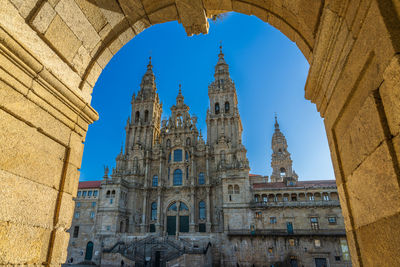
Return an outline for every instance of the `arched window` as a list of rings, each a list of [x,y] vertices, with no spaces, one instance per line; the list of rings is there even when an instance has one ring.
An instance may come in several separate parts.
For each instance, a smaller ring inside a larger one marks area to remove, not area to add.
[[[135,114],[135,121],[136,123],[139,122],[140,117],[140,113],[138,110]]]
[[[129,220],[127,217],[125,225],[125,232],[129,232]]]
[[[170,151],[168,158],[168,164],[171,160],[171,153]]]
[[[189,146],[191,145],[191,139],[188,137],[186,140],[186,145]]]
[[[229,102],[225,102],[225,113],[229,113],[230,107],[230,106]]]
[[[156,219],[157,221],[157,203],[155,202],[154,201],[151,205],[151,220],[155,221]]]
[[[167,139],[166,143],[166,147],[169,148],[171,147],[171,143],[170,139]]]
[[[189,209],[186,204],[185,204],[182,202],[180,202],[179,211],[184,211],[184,210],[188,211]]]
[[[200,185],[204,185],[205,183],[205,177],[203,172],[201,172],[200,174],[199,172],[198,181],[199,186]]]
[[[115,196],[115,190],[112,190],[111,197],[114,198]]]
[[[182,185],[182,171],[180,169],[176,169],[173,174],[173,184],[174,186],[178,186]]]
[[[169,206],[168,211],[177,211],[177,207],[176,203],[173,203],[173,204]]]
[[[255,195],[254,198],[254,200],[257,204],[259,201],[259,195]]]
[[[149,111],[147,110],[145,110],[145,114],[144,121],[147,122],[149,118]]]
[[[185,152],[185,160],[188,161],[189,159],[189,154],[186,150]]]
[[[286,176],[286,172],[285,168],[281,167],[283,168],[280,168],[280,175],[281,177],[285,177]]]
[[[152,181],[152,185],[153,187],[157,187],[158,185],[158,176],[156,175],[154,175]]]
[[[202,220],[206,219],[206,205],[204,201],[200,201],[199,204],[199,219]]]
[[[238,185],[234,185],[234,192],[235,194],[239,194],[240,193],[240,189]]]
[[[268,202],[268,198],[267,195],[262,195],[262,199],[264,203]]]
[[[220,108],[219,103],[216,103],[215,106],[215,114],[219,114],[220,112]]]
[[[230,185],[228,187],[228,194],[233,194],[233,187],[234,186]]]
[[[110,198],[110,190],[108,190],[106,194],[106,198]]]
[[[188,181],[189,177],[189,168],[187,165],[186,170],[186,178]]]

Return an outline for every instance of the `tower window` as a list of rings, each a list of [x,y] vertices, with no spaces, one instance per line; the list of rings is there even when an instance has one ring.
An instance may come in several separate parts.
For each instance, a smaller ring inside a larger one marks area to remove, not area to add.
[[[77,238],[79,234],[79,226],[75,226],[74,228],[73,235],[74,238]]]
[[[152,185],[153,187],[157,187],[158,185],[158,176],[156,175],[154,175],[152,181]]]
[[[230,107],[230,106],[229,102],[225,102],[225,113],[229,113]]]
[[[188,181],[189,177],[189,167],[186,167],[186,178]]]
[[[151,220],[155,221],[156,219],[157,221],[157,203],[155,202],[154,201],[151,205]]]
[[[235,194],[239,194],[240,193],[240,189],[238,185],[234,185],[234,192]]]
[[[204,201],[200,201],[199,204],[199,218],[200,220],[204,220],[206,217],[206,206]]]
[[[220,112],[220,108],[219,103],[216,103],[215,106],[215,114],[219,114]]]
[[[174,161],[177,162],[181,162],[182,160],[182,151],[181,149],[178,149],[174,150]]]
[[[281,177],[285,177],[286,176],[286,172],[285,168],[281,167],[283,168],[280,168],[280,175]]]
[[[200,185],[206,184],[205,183],[205,179],[204,174],[202,171],[200,174],[199,172],[198,183]]]
[[[316,217],[311,217],[310,220],[311,225],[311,229],[316,230],[320,229],[319,228],[318,218]]]
[[[185,160],[188,161],[189,159],[189,154],[186,150],[185,152]]]
[[[149,112],[147,109],[145,112],[145,116],[144,121],[147,122],[149,117]]]
[[[171,147],[171,143],[170,139],[167,139],[166,143],[166,147],[169,148]]]
[[[228,187],[228,194],[233,194],[233,187],[234,186],[230,185]]]
[[[136,123],[139,122],[140,117],[140,113],[138,110],[135,115],[135,121]]]
[[[191,145],[191,139],[188,137],[186,140],[186,145],[189,146]]]
[[[173,184],[174,186],[178,186],[182,185],[182,170],[178,169],[176,169],[173,174]]]

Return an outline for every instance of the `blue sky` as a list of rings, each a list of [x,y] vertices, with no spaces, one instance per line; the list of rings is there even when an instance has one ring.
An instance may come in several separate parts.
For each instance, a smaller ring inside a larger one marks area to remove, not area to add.
[[[198,126],[205,134],[206,130],[205,118],[208,105],[208,85],[213,79],[214,67],[217,61],[221,41],[225,58],[230,67],[231,76],[235,83],[239,102],[239,109],[244,129],[243,142],[246,147],[252,173],[270,175],[272,171],[270,166],[271,152],[271,139],[274,128],[274,113],[277,113],[281,129],[288,141],[288,149],[292,156],[294,170],[299,174],[299,180],[334,179],[329,149],[322,119],[319,115],[314,104],[304,98],[304,87],[309,67],[308,63],[295,44],[276,29],[255,17],[234,13],[230,13],[217,22],[210,22],[209,34],[187,37],[183,27],[175,21],[153,26],[137,36],[124,46],[110,61],[100,76],[93,91],[92,105],[98,112],[101,118],[90,126],[87,134],[81,169],[81,180],[100,180],[103,175],[103,165],[115,166],[115,159],[125,139],[125,125],[131,110],[130,102],[133,92],[139,91],[139,85],[151,55],[159,96],[163,104],[164,116],[170,115],[170,107],[174,104],[180,82],[186,105],[190,106],[191,113],[198,116]]]

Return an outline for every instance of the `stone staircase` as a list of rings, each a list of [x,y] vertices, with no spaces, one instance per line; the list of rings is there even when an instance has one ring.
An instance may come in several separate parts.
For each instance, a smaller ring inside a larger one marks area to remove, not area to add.
[[[204,254],[206,250],[202,247],[196,247],[190,242],[182,238],[178,238],[166,236],[157,236],[153,235],[147,237],[130,242],[131,243],[118,242],[110,248],[103,250],[103,253],[118,253],[130,260],[134,261],[136,266],[144,266],[165,267],[168,262],[177,258],[185,254]]]

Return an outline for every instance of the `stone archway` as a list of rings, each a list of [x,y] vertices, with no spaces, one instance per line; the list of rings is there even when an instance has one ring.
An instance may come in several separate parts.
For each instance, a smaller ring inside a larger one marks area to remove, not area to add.
[[[149,26],[178,19],[189,35],[208,32],[207,18],[222,12],[234,11],[256,16],[280,30],[297,45],[311,64],[304,96],[315,104],[324,120],[346,223],[346,228],[354,266],[379,266],[383,261],[389,266],[399,266],[400,220],[400,168],[399,163],[400,133],[400,3],[396,0],[367,0],[363,1],[337,0],[275,0],[267,1],[245,0],[56,0],[7,0],[2,2],[0,13],[0,200],[3,209],[0,215],[0,264],[58,264],[65,261],[68,235],[65,231],[69,228],[74,207],[72,197],[76,194],[84,140],[88,125],[99,117],[90,105],[92,88],[101,72],[113,55],[126,43]]]

